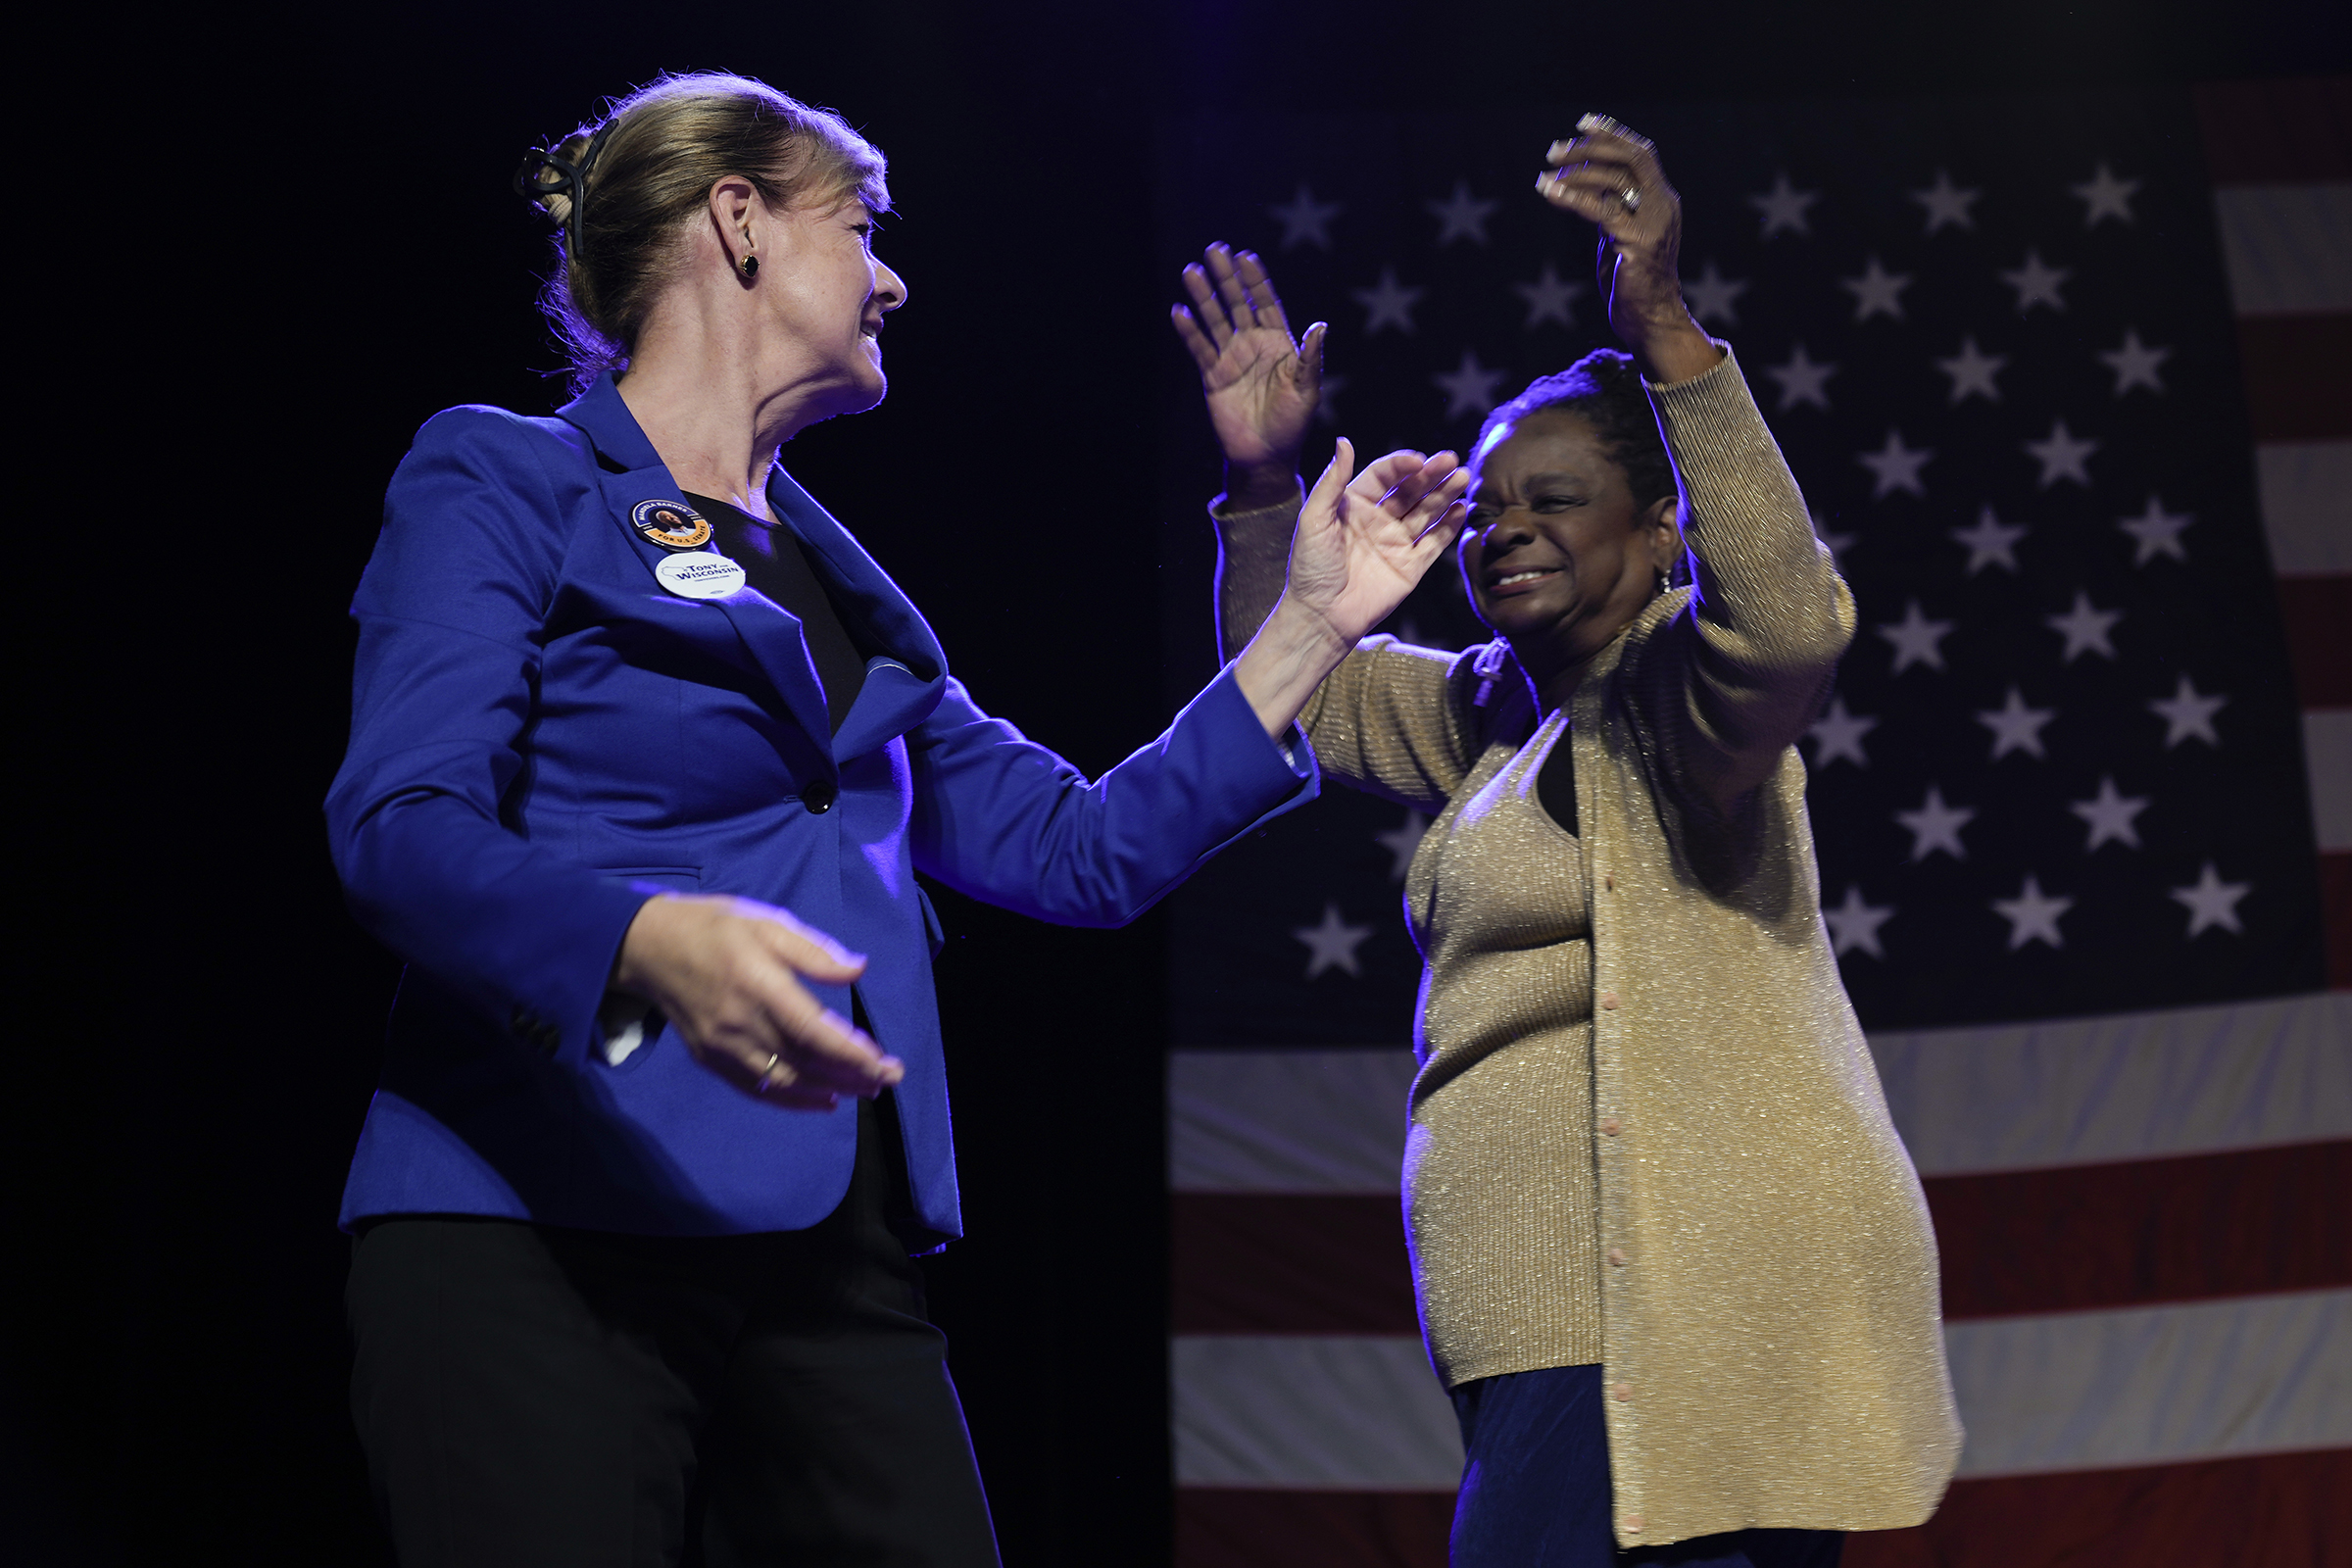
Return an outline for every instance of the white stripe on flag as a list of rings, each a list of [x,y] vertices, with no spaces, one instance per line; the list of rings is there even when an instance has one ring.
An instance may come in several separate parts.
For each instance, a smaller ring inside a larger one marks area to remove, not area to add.
[[[1407,1095],[1416,1064],[1409,1049],[1386,1048],[1348,1051],[1179,1052],[1172,1054],[1169,1075],[1170,1183],[1176,1192],[1395,1195],[1398,1192],[1404,1141]]]
[[[1922,1175],[1931,1176],[2135,1160],[2352,1137],[2352,992],[2104,1017],[1874,1035],[1870,1041],[1894,1119]]]
[[[2263,443],[2255,448],[2260,505],[2275,572],[2281,576],[2322,575],[2352,572],[2352,442]]]
[[[2316,834],[2321,851],[2352,851],[2352,710],[2306,710],[2303,716],[2306,760],[2309,777]]]
[[[1179,1337],[1172,1342],[1173,1421],[1176,1477],[1179,1486],[1451,1492],[1457,1487],[1463,1460],[1457,1422],[1417,1339],[1378,1337]]]
[[[2215,192],[2220,235],[2235,311],[2240,316],[2352,311],[2352,268],[2345,264],[2352,251],[2352,183],[2225,187]]]
[[[2104,1017],[1874,1035],[1871,1044],[1896,1123],[1922,1174],[1934,1176],[2146,1159],[2352,1138],[2352,994],[2339,993]],[[1406,1093],[1415,1064],[1409,1051],[1175,1052],[1170,1064],[1170,1180],[1176,1192],[1396,1195],[1402,1158]],[[2312,733],[2312,751],[2341,758],[2343,715],[2328,715],[2338,729]]]
[[[2132,1309],[1954,1323],[1945,1329],[1953,1384],[1968,1434],[1959,1474],[1968,1477],[2163,1464],[2204,1458],[2352,1446],[2352,1291],[2328,1291]]]

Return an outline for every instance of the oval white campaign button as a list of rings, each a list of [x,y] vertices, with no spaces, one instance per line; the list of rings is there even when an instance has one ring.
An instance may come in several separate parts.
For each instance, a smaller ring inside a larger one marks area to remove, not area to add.
[[[740,564],[724,557],[710,552],[690,551],[670,555],[662,560],[656,567],[657,579],[671,593],[691,599],[708,600],[726,597],[744,586],[747,575]]]

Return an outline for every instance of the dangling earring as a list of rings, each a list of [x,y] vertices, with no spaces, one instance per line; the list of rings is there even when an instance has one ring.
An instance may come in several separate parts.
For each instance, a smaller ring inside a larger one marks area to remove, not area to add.
[[[742,276],[747,282],[755,278],[759,270],[759,261],[756,256],[747,254],[739,261],[738,268]]]
[[[1672,581],[1671,574],[1667,569],[1661,568],[1658,573],[1656,593],[1661,595],[1670,591],[1672,587]]]

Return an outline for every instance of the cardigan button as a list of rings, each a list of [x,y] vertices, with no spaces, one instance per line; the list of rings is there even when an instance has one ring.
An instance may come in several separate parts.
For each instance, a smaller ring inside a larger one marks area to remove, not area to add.
[[[1598,1124],[1599,1130],[1606,1136],[1615,1137],[1621,1132],[1621,1124],[1617,1118],[1610,1117],[1600,1120]]]
[[[1603,992],[1599,999],[1601,1007],[1605,1010],[1616,1010],[1619,1006],[1619,998],[1617,993],[1612,990]]]
[[[1613,892],[1615,884],[1613,874],[1606,874],[1603,879],[1604,885],[1604,890]]]
[[[808,810],[814,814],[821,814],[829,810],[835,803],[838,793],[837,788],[829,782],[820,780],[808,784],[802,793],[802,801]]]
[[[1614,1267],[1622,1268],[1626,1263],[1626,1255],[1621,1248],[1611,1248],[1607,1253],[1607,1261]]]
[[[1642,1530],[1644,1522],[1643,1516],[1639,1514],[1626,1516],[1623,1522],[1624,1528],[1630,1533],[1637,1533]]]
[[[1631,1401],[1632,1394],[1631,1383],[1621,1382],[1614,1387],[1614,1397],[1621,1402]]]

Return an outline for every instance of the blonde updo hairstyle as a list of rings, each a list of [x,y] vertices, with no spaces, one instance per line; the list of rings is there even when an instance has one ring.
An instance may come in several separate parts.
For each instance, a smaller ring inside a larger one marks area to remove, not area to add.
[[[517,186],[558,224],[555,262],[539,302],[570,364],[572,391],[583,392],[604,371],[623,372],[653,305],[683,264],[689,221],[704,211],[711,186],[729,174],[746,178],[771,210],[859,200],[876,214],[889,210],[883,155],[833,112],[808,106],[757,80],[723,73],[665,75],[611,108],[605,118],[526,160]]]

